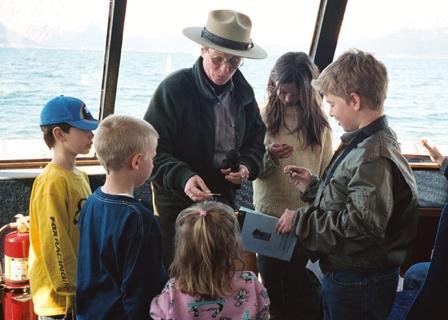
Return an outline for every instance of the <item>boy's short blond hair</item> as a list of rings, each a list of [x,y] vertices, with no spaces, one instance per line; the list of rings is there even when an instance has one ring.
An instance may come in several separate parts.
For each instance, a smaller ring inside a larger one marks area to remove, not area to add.
[[[158,134],[151,124],[143,120],[131,116],[121,115],[110,115],[101,121],[100,125],[95,135],[94,145],[97,156],[100,162],[107,171],[117,171],[125,167],[130,157],[136,153],[144,153],[150,148],[156,148],[157,144]]]
[[[317,80],[313,81],[313,86],[324,94],[331,94],[343,98],[347,103],[350,99],[350,94],[355,93],[362,97],[365,104],[368,108],[373,109],[382,108],[387,95],[388,79],[387,71],[385,65],[376,59],[372,54],[355,49],[353,49],[344,53],[334,62],[324,69]]]

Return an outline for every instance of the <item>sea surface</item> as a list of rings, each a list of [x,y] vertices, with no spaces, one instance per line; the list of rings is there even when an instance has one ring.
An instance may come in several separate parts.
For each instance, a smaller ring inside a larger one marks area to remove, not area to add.
[[[78,97],[85,101],[88,107],[94,115],[98,115],[100,101],[104,54],[100,51],[73,50],[25,49],[0,48],[0,157],[19,141],[41,141],[41,135],[38,123],[40,110],[47,100],[61,94]],[[448,145],[446,134],[448,126],[448,58],[394,57],[377,57],[383,61],[388,69],[390,81],[388,95],[385,105],[386,112],[400,142],[406,147],[407,151],[419,151],[418,142],[423,136],[438,145]],[[123,52],[122,56],[117,93],[116,113],[142,117],[157,86],[168,74],[178,69],[192,66],[198,54],[175,53]],[[263,102],[269,71],[278,56],[270,56],[264,60],[245,60],[241,70],[254,89],[258,101]],[[336,145],[342,131],[335,122],[331,120]]]

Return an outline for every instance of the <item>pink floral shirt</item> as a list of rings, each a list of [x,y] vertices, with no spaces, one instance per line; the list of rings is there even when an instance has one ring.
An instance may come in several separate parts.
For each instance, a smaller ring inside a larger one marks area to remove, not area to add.
[[[155,320],[195,320],[199,319],[234,320],[268,320],[270,301],[266,290],[258,280],[254,273],[249,271],[235,273],[232,286],[236,289],[234,293],[228,296],[214,300],[206,300],[196,296],[191,296],[183,293],[175,287],[175,278],[170,279],[161,293],[152,300],[150,312],[151,317]]]

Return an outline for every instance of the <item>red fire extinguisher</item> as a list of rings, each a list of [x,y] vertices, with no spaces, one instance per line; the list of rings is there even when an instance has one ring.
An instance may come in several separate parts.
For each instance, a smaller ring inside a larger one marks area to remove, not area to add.
[[[30,290],[28,272],[28,257],[30,241],[29,240],[29,218],[20,214],[15,216],[16,222],[8,224],[0,228],[0,232],[8,228],[16,229],[6,235],[3,242],[4,250],[4,271],[2,287],[3,287],[3,296],[2,300],[3,306],[3,320],[37,320],[37,316],[34,313]]]

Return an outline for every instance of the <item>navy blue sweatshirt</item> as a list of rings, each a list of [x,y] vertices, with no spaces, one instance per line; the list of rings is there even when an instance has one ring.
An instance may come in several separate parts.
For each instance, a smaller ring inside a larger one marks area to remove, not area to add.
[[[167,280],[167,275],[162,264],[161,249],[161,232],[158,224],[152,212],[136,199],[126,196],[105,194],[98,188],[87,200],[82,210],[79,222],[80,236],[77,276],[77,311],[78,319],[148,319],[150,302],[154,296],[160,293]]]

